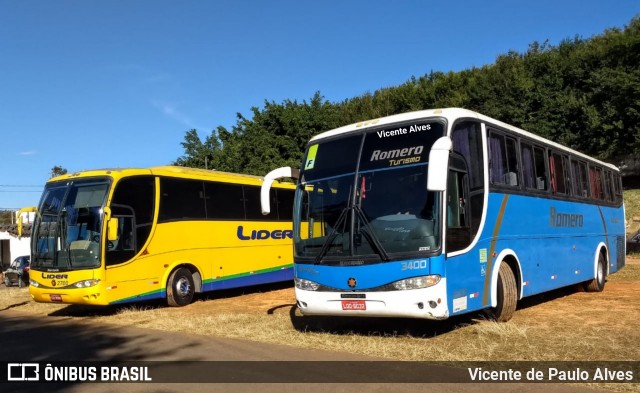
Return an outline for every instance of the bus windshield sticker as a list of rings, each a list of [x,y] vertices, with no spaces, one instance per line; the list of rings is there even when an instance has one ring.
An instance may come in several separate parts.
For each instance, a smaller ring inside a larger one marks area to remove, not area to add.
[[[367,134],[362,149],[360,165],[360,171],[376,170],[408,165],[427,164],[430,150],[435,141],[444,134],[444,128],[442,124],[437,122],[430,122],[426,123],[412,123],[395,126],[391,129],[380,130]]]
[[[307,170],[313,169],[315,164],[315,160],[318,148],[319,145],[315,144],[317,145],[312,145],[309,149],[304,169]]]
[[[412,124],[408,126],[401,126],[391,130],[381,130],[377,132],[378,138],[383,138],[400,135],[405,135],[409,133],[413,133],[418,132],[431,130],[431,124]]]

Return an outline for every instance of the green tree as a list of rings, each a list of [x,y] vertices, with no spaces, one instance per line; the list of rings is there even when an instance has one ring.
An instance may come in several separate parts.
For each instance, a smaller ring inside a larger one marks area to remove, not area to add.
[[[14,223],[15,221],[15,211],[7,210],[0,210],[0,225],[9,225]]]
[[[523,54],[513,51],[498,56],[493,64],[447,73],[434,71],[419,77],[411,77],[400,86],[389,86],[335,103],[327,102],[318,92],[308,101],[285,100],[280,103],[265,101],[263,108],[253,107],[249,118],[238,113],[236,124],[229,130],[219,126],[202,143],[195,130],[188,131],[182,144],[186,153],[175,162],[179,165],[214,168],[228,171],[263,175],[273,168],[286,165],[299,166],[306,143],[312,136],[336,127],[404,112],[430,108],[461,107],[477,111],[599,158],[612,160],[629,155],[640,155],[640,18],[635,18],[623,29],[610,29],[597,36],[587,39],[576,37],[564,40],[557,47],[545,42],[533,42]]]
[[[51,169],[51,174],[50,176],[51,178],[67,174],[67,169],[57,165]]]
[[[204,168],[205,159],[214,163],[213,168],[225,171],[262,175],[275,167],[289,165],[298,166],[302,157],[305,145],[311,136],[339,125],[338,118],[339,113],[336,106],[324,100],[320,93],[316,93],[309,102],[286,101],[280,104],[266,101],[262,109],[255,107],[251,109],[253,117],[249,119],[238,113],[237,122],[230,131],[220,126],[202,143],[195,130],[188,131],[182,144],[185,154],[174,163],[178,165]]]
[[[189,167],[211,169],[215,169],[218,163],[216,160],[220,154],[221,146],[216,132],[212,132],[203,143],[195,129],[192,129],[186,132],[185,139],[181,144],[183,147],[185,154],[174,162],[174,165]]]

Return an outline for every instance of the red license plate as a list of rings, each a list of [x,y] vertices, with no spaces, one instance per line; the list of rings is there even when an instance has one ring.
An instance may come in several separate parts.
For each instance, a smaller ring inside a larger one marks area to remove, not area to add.
[[[61,295],[57,294],[50,294],[50,298],[52,302],[62,302],[62,298]]]
[[[342,303],[342,309],[345,310],[351,311],[352,310],[366,310],[366,302],[363,300],[343,300]]]

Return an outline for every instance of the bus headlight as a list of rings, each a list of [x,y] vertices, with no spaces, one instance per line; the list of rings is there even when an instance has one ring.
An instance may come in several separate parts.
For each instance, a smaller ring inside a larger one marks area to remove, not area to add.
[[[392,283],[393,287],[397,290],[407,290],[425,288],[435,285],[440,281],[440,275],[429,275],[427,276],[423,276],[415,277],[398,281]]]
[[[317,283],[309,280],[299,278],[295,278],[294,283],[295,281],[295,287],[302,290],[315,291],[321,286]]]
[[[77,288],[86,288],[94,286],[99,284],[100,280],[101,279],[89,279],[91,280],[86,280],[74,283],[73,286],[75,286]]]
[[[28,281],[30,281],[30,285],[35,287],[39,287],[40,284],[37,282],[31,279]]]

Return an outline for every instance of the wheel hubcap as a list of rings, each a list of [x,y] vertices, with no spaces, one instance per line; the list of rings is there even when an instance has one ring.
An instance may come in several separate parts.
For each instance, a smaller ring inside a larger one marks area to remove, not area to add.
[[[184,277],[179,279],[176,285],[176,287],[177,291],[180,296],[186,296],[190,293],[191,287],[189,281],[185,278]]]

